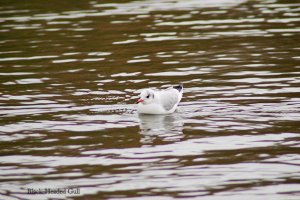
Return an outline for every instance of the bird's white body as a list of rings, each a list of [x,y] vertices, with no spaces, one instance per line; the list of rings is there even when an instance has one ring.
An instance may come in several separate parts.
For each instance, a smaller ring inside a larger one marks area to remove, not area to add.
[[[176,109],[182,97],[183,90],[183,86],[175,86],[177,87],[172,87],[165,90],[159,90],[159,91],[148,89],[142,91],[140,96],[141,98],[139,101],[137,109],[138,113],[145,114],[168,114],[173,113]]]

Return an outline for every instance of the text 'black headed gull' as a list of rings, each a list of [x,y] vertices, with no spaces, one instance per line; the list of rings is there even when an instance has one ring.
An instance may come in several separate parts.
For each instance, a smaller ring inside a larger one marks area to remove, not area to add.
[[[140,95],[140,99],[136,102],[138,102],[137,112],[143,114],[168,114],[173,113],[176,109],[182,97],[183,91],[183,86],[181,85],[177,85],[179,86],[174,86],[164,90],[158,90],[146,89],[142,90],[141,94]]]

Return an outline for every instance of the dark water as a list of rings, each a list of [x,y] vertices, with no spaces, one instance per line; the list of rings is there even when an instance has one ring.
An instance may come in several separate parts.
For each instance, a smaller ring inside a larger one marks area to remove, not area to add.
[[[0,199],[169,199],[183,197],[191,199],[228,199],[232,200],[249,199],[300,199],[300,2],[277,0],[254,1],[240,0],[184,0],[102,1],[98,0],[84,1],[21,1],[0,1],[0,145]],[[185,88],[183,100],[177,112],[171,115],[151,116],[138,116],[135,109],[135,102],[140,88],[155,87],[167,87],[182,82]],[[80,188],[80,194],[28,194],[28,189],[62,189],[71,187]]]

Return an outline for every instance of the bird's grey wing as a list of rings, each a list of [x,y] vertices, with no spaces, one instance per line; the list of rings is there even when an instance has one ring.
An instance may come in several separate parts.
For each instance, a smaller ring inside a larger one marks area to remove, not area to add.
[[[179,100],[178,91],[174,89],[166,89],[168,90],[164,90],[160,92],[160,97],[163,108],[168,111],[172,109],[178,102]]]

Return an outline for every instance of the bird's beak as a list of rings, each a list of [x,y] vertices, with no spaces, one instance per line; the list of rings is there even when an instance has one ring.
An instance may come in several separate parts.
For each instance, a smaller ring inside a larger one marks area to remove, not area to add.
[[[138,98],[137,103],[144,102],[144,100],[143,99],[139,99]]]

